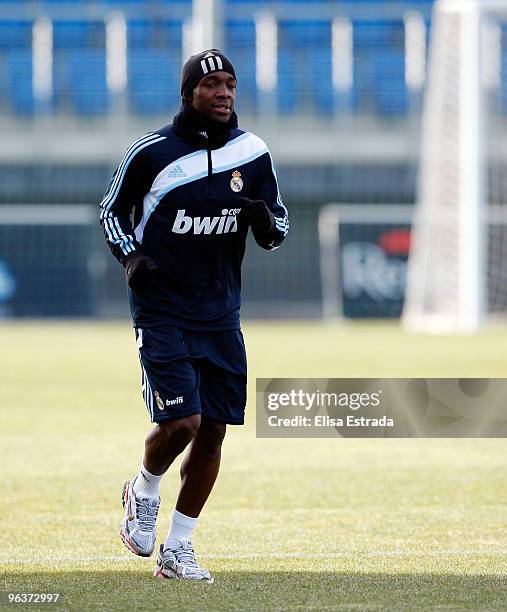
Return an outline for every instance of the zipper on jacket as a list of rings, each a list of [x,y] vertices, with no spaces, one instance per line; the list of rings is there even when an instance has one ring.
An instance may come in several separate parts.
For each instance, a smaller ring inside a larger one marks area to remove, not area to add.
[[[208,182],[210,178],[211,177],[213,168],[212,169],[212,164],[211,149],[209,148],[207,149],[208,169]]]
[[[212,172],[213,174],[212,159],[211,148],[207,147],[208,174],[207,172],[206,190],[207,198],[210,199],[215,199],[212,191]]]

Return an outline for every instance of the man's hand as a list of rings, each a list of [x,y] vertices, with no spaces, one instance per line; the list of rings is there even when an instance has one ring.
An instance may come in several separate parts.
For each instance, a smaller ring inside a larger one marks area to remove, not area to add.
[[[159,270],[159,268],[151,258],[136,251],[127,256],[123,264],[125,269],[129,286],[134,292],[140,295],[152,284],[154,276]]]
[[[238,205],[241,206],[241,211],[238,216],[247,219],[252,229],[256,234],[263,235],[267,234],[273,230],[275,226],[274,216],[266,204],[263,200],[254,200],[244,197],[239,197],[237,200]]]

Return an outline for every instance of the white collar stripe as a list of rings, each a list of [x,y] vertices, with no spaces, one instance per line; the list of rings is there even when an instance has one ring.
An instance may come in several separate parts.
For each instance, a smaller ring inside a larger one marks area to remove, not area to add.
[[[227,143],[227,146],[212,151],[213,173],[223,172],[235,166],[247,163],[255,159],[268,152],[267,147],[263,140],[253,134],[247,132],[236,139]]]
[[[248,138],[253,135],[249,132],[245,132],[236,137],[236,138],[229,141],[224,145],[224,148],[229,147],[235,145],[242,140]]]
[[[249,155],[240,159],[236,159],[224,164],[219,166],[215,165],[213,167],[213,174],[217,174],[239,166],[244,165],[258,158],[269,151],[266,147],[264,150],[260,150],[256,151]]]

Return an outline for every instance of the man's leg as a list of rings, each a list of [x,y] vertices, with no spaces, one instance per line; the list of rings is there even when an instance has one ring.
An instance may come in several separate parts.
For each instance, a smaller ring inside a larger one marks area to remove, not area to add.
[[[181,486],[170,528],[165,543],[165,548],[170,548],[176,545],[176,540],[191,540],[193,530],[197,524],[199,515],[211,492],[219,472],[222,442],[225,435],[226,425],[207,419],[203,414],[200,426],[190,445],[189,450],[180,467]]]
[[[160,504],[159,488],[162,476],[174,460],[186,447],[195,435],[199,427],[201,415],[197,414],[172,421],[158,423],[148,435],[145,442],[145,451],[141,470],[135,478],[125,483],[122,498],[125,511],[120,530],[120,534],[125,545],[132,551],[141,556],[150,556],[154,547],[156,535],[155,524]]]
[[[198,364],[200,377],[199,396],[203,412],[199,429],[192,441],[181,467],[181,485],[168,536],[159,553],[155,575],[168,578],[185,578],[212,581],[211,573],[198,565],[191,542],[192,533],[197,524],[199,515],[211,492],[219,472],[222,444],[226,430],[225,423],[242,424],[246,400],[246,356],[241,330],[215,332],[196,332],[192,334],[192,357],[199,360]]]
[[[159,423],[148,435],[145,441],[145,450],[143,463],[147,470],[153,474],[159,476],[165,473],[175,459],[187,446],[196,435],[200,428],[201,416],[198,414],[181,419]]]
[[[212,421],[203,416],[198,430],[190,445],[189,450],[180,468],[181,486],[176,505],[178,511],[190,517],[198,517],[211,492],[219,472],[222,442],[226,431],[226,425]]]
[[[222,442],[225,435],[226,425],[212,421],[203,415],[200,426],[190,445],[188,452],[180,468],[181,485],[176,507],[173,513],[170,530],[165,542],[161,547],[154,575],[158,577],[172,578],[177,577],[212,582],[213,580],[209,572],[198,564],[190,541],[200,513],[210,494],[219,472]]]

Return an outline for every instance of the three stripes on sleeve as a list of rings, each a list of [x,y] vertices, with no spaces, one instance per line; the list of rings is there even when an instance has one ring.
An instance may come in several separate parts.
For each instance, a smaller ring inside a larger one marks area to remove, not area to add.
[[[107,240],[112,247],[118,246],[124,257],[135,250],[134,238],[130,221],[130,214],[132,205],[131,194],[127,193],[122,193],[122,189],[125,185],[125,181],[131,162],[141,150],[155,143],[165,139],[165,137],[158,134],[149,133],[134,142],[126,152],[114,175],[110,185],[100,205],[100,221],[103,227]],[[124,201],[128,204],[125,208],[121,206]]]

